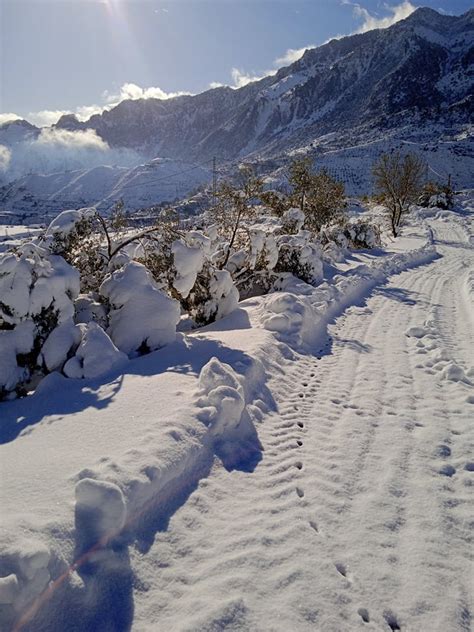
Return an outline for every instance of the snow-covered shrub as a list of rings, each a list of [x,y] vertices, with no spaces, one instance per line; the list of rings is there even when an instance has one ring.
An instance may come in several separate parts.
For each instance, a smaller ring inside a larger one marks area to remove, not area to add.
[[[42,345],[41,350],[38,356],[38,364],[44,368],[45,372],[50,372],[61,368],[64,364],[70,351],[78,345],[81,339],[81,330],[70,318],[67,321],[59,325],[51,332]]]
[[[108,258],[103,242],[104,237],[99,217],[95,209],[91,208],[85,208],[78,210],[68,210],[61,213],[51,222],[45,233],[43,243],[52,253],[60,255],[79,271],[82,291],[96,291],[103,279],[107,271]]]
[[[303,212],[298,208],[291,208],[282,215],[282,221],[281,234],[296,234],[302,229],[305,220],[305,216]]]
[[[75,326],[79,332],[80,343],[76,350],[75,355],[68,360],[64,366],[63,371],[66,376],[72,378],[80,378],[93,379],[101,376],[107,373],[118,369],[126,363],[127,357],[123,352],[119,351],[105,331],[100,326],[93,322],[88,324]]]
[[[204,261],[204,253],[200,245],[194,246],[189,245],[182,240],[175,240],[171,246],[175,274],[173,276],[171,283],[174,288],[182,298],[186,298],[194,286],[196,281],[197,275],[202,269]]]
[[[100,293],[108,302],[110,306],[108,333],[117,347],[122,351],[132,356],[162,347],[175,339],[176,327],[180,316],[179,303],[168,296],[162,291],[154,280],[150,271],[143,264],[136,262],[130,262],[120,269],[108,275],[100,287]]]
[[[321,242],[325,245],[331,242],[342,248],[365,249],[374,248],[381,245],[380,227],[369,221],[355,219],[342,223],[329,225],[322,227],[320,235]]]
[[[66,360],[69,342],[74,343],[74,337],[70,331],[73,326],[74,306],[73,302],[79,292],[79,273],[59,255],[52,255],[45,249],[31,243],[27,243],[15,252],[4,254],[0,259],[0,399],[10,395],[22,393],[33,378],[60,366]],[[43,347],[58,326],[63,326],[59,332],[53,336],[55,342],[48,342],[44,356],[41,352]]]
[[[418,200],[419,205],[426,208],[440,208],[444,210],[448,210],[452,208],[454,204],[454,192],[452,187],[450,184],[446,185],[442,185],[434,182],[429,182],[424,185],[421,195]]]
[[[75,311],[74,321],[78,324],[82,323],[86,324],[93,321],[100,325],[104,329],[106,329],[108,324],[108,315],[106,307],[98,293],[91,293],[87,294],[80,294],[74,303]]]
[[[267,293],[271,287],[274,279],[273,271],[278,261],[278,247],[276,239],[273,233],[265,231],[259,228],[249,228],[248,232],[249,240],[249,249],[240,250],[232,254],[227,264],[226,268],[231,274],[238,288],[242,298]]]
[[[237,306],[239,298],[239,293],[228,270],[220,270],[215,268],[210,262],[206,262],[198,275],[195,283],[188,296],[184,299],[182,304],[193,320],[199,325],[204,325],[220,319],[232,312]]]
[[[266,190],[261,192],[259,196],[261,201],[272,213],[278,217],[282,217],[285,213],[290,205],[290,202],[287,196],[283,193],[279,191],[273,190]]]
[[[304,281],[311,284],[317,284],[322,278],[323,274],[321,250],[319,244],[312,239],[309,231],[301,231],[296,235],[283,235],[278,238],[279,255],[277,264],[274,268],[275,272],[290,273]]]

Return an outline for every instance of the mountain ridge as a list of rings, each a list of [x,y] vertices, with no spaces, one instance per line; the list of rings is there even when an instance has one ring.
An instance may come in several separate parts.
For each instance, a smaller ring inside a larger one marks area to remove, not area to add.
[[[50,129],[75,131],[91,129],[113,149],[132,151],[145,163],[156,158],[204,167],[215,156],[220,166],[245,161],[256,163],[267,173],[273,173],[294,155],[309,154],[317,165],[330,168],[334,175],[345,181],[348,192],[352,194],[370,193],[370,164],[383,151],[410,147],[420,152],[441,179],[451,174],[461,187],[473,186],[474,158],[473,136],[474,106],[474,8],[459,16],[446,16],[428,8],[419,8],[408,17],[389,27],[346,36],[307,50],[300,59],[268,76],[237,89],[223,86],[195,95],[182,95],[166,100],[154,99],[124,100],[113,108],[82,122],[73,115],[65,115]],[[38,201],[37,180],[26,175],[13,187],[0,189],[0,205],[4,208],[17,208],[26,195]],[[16,142],[21,142],[22,136],[33,139],[41,130],[18,120],[0,127],[0,143],[7,133]],[[38,202],[39,207],[58,197],[59,191]],[[130,208],[144,205],[131,195]],[[149,193],[163,199],[161,190]],[[184,195],[186,187],[180,181],[179,189]],[[118,188],[105,195],[110,198]]]

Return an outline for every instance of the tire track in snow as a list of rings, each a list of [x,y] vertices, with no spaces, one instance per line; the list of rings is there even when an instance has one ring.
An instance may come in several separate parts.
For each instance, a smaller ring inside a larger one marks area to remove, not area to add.
[[[279,383],[275,378],[271,386],[279,405],[279,413],[269,413],[257,429],[265,450],[263,461],[252,474],[225,471],[219,464],[172,519],[168,532],[156,534],[155,546],[140,562],[140,581],[146,585],[146,574],[156,583],[156,565],[160,566],[158,585],[137,599],[141,617],[161,629],[178,630],[238,629],[245,630],[319,630],[338,632],[366,627],[383,630],[425,629],[462,630],[467,614],[466,530],[463,526],[463,500],[469,489],[463,482],[439,474],[439,464],[445,461],[434,451],[450,439],[453,453],[457,450],[451,384],[433,389],[433,381],[440,377],[417,367],[420,357],[405,335],[407,327],[424,323],[430,305],[443,305],[437,314],[440,338],[448,342],[444,321],[451,318],[456,294],[446,290],[459,272],[459,257],[466,256],[463,250],[446,245],[446,257],[430,265],[400,274],[368,300],[369,309],[353,307],[337,319],[331,328],[333,353],[286,363]],[[464,316],[460,315],[457,327],[461,328]]]

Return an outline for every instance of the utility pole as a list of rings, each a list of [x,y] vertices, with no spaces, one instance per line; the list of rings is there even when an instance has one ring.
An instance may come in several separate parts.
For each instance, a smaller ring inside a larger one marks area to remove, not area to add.
[[[212,189],[213,205],[214,209],[216,207],[217,189],[217,177],[216,162],[216,158],[214,155],[213,160],[213,178]]]

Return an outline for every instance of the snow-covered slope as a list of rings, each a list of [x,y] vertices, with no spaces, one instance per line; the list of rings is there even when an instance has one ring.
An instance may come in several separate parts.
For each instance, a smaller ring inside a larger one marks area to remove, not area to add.
[[[201,185],[209,183],[212,179],[210,163],[201,165],[178,160],[163,160],[157,159],[132,168],[113,166],[101,166],[62,173],[27,175],[0,187],[0,209],[11,212],[13,216],[12,221],[25,223],[41,221],[53,217],[66,208],[76,208],[95,205],[99,210],[107,213],[119,199],[123,200],[128,210],[134,210],[182,198]]]
[[[281,292],[244,301],[232,315],[159,351],[129,362],[122,373],[83,382],[51,374],[29,398],[0,404],[1,471],[0,620],[9,629],[40,632],[245,630],[273,631],[434,630],[452,632],[469,629],[469,502],[472,498],[474,464],[470,453],[474,397],[472,283],[474,229],[472,197],[465,197],[457,211],[421,210],[401,238],[383,250],[356,253],[340,267],[326,266],[325,280],[316,287],[293,281]]]

